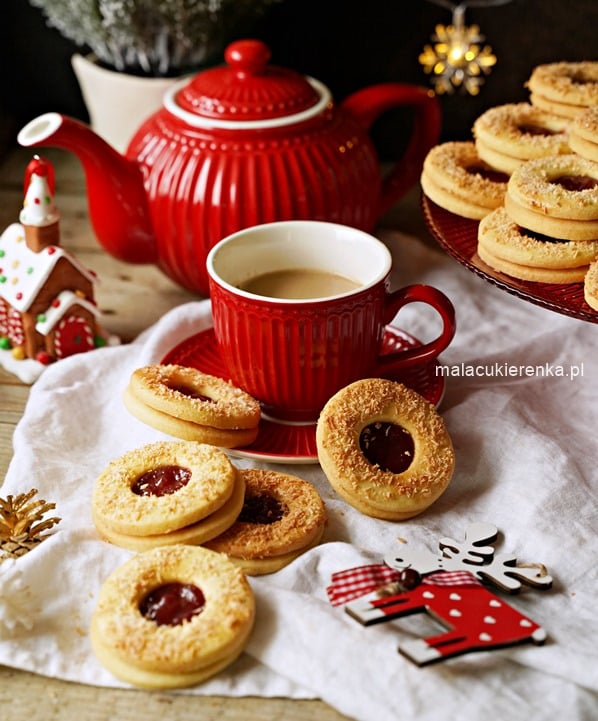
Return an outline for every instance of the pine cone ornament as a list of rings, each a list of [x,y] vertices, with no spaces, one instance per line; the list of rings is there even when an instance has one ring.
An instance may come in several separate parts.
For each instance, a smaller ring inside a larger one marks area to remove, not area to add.
[[[47,536],[47,532],[62,519],[54,517],[44,519],[45,514],[56,507],[55,503],[49,503],[41,499],[33,500],[37,493],[37,489],[32,489],[27,492],[16,496],[8,495],[5,499],[0,497],[0,563],[7,558],[19,558],[34,548]]]

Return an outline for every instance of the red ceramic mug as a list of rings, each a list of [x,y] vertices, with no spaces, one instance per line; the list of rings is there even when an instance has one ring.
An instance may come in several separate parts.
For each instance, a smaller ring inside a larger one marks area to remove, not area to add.
[[[208,254],[207,262],[215,337],[233,383],[261,401],[265,414],[280,420],[313,422],[326,402],[336,391],[359,378],[381,375],[435,359],[449,344],[455,334],[455,315],[452,303],[442,292],[430,286],[418,284],[389,292],[389,281],[392,259],[388,248],[373,236],[351,227],[327,222],[298,220],[277,222],[254,226],[231,235],[217,243]],[[419,347],[381,354],[384,330],[403,306],[412,302],[422,302],[433,306],[442,319],[442,330],[437,338]]]

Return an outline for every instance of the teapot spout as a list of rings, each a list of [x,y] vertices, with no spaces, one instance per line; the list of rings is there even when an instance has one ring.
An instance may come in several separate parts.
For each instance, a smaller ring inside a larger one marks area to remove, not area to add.
[[[141,171],[137,164],[121,155],[83,123],[55,112],[51,112],[38,116],[23,127],[17,137],[19,144],[25,147],[52,146],[73,152],[79,159],[83,167],[86,179],[90,222],[103,248],[114,257],[128,263],[155,263],[157,259],[157,246],[152,228],[146,192]]]

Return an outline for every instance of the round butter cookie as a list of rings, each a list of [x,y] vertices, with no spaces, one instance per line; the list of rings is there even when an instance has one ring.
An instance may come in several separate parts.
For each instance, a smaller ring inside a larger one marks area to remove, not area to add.
[[[529,266],[512,262],[497,256],[482,243],[478,243],[477,252],[480,259],[488,266],[494,270],[519,279],[528,281],[561,284],[577,283],[583,280],[587,270],[588,266],[584,266],[572,268],[542,268]]]
[[[439,206],[462,217],[479,220],[489,212],[503,203],[508,176],[499,173],[480,158],[473,142],[469,141],[445,142],[431,149],[425,159],[420,180],[422,189],[426,196]]]
[[[445,491],[453,475],[455,458],[452,442],[443,420],[433,405],[416,392],[397,382],[374,378],[357,381],[338,391],[326,404],[319,417],[316,434],[318,456],[321,466],[331,485],[348,503],[367,515],[388,520],[403,520],[423,512]]]
[[[570,127],[570,144],[573,151],[579,155],[593,162],[598,162],[598,105],[585,110],[576,116]]]
[[[584,279],[584,297],[587,304],[594,310],[598,311],[598,258],[590,264],[588,271]]]
[[[140,421],[170,436],[189,441],[193,441],[225,448],[236,448],[248,446],[257,438],[259,430],[257,424],[254,428],[244,429],[229,429],[217,428],[188,421],[158,410],[140,400],[128,385],[123,394],[123,402],[128,411]]]
[[[248,394],[223,379],[203,373],[193,368],[172,364],[170,365],[151,365],[136,369],[131,376],[129,386],[131,393],[142,402],[163,413],[204,426],[222,429],[242,429],[255,428],[260,419],[261,409],[258,401]]]
[[[585,267],[598,255],[598,240],[590,241],[565,241],[536,235],[526,230],[513,221],[504,208],[497,208],[480,222],[478,229],[478,243],[486,248],[493,256],[515,264],[544,269],[569,269]]]
[[[305,480],[289,474],[259,469],[240,470],[246,487],[244,504],[236,522],[220,536],[206,543],[206,547],[225,554],[249,575],[263,575],[280,569],[310,548],[320,542],[326,525],[326,515],[324,503],[314,486]]]
[[[532,231],[554,238],[568,240],[598,240],[598,165],[575,154],[568,155],[552,156],[528,161],[519,166],[509,179],[504,205],[511,218],[519,225]]]
[[[569,122],[560,117],[544,111],[527,103],[513,103],[491,108],[476,119],[472,130],[478,155],[490,166],[509,175],[524,161],[549,155],[568,154],[572,152],[568,142],[568,132]]]
[[[151,689],[171,689],[194,685],[212,676],[233,662],[244,649],[254,624],[255,604],[253,593],[244,574],[223,555],[198,546],[172,545],[137,554],[110,574],[101,587],[90,625],[90,639],[95,656],[113,675],[127,683]]]
[[[164,441],[151,443],[128,452],[111,461],[95,482],[92,494],[92,516],[102,530],[110,529],[119,534],[142,536],[169,533],[198,522],[221,508],[232,495],[238,473],[225,453],[212,445],[180,441]]]
[[[590,61],[570,62],[563,61],[539,65],[534,68],[529,79],[526,84],[530,92],[530,100],[533,105],[558,115],[568,118],[573,118],[586,107],[598,105],[598,61]]]
[[[94,524],[103,539],[115,545],[138,552],[161,546],[178,544],[195,545],[200,545],[221,534],[233,525],[240,513],[244,502],[245,488],[242,474],[237,471],[234,489],[230,497],[222,506],[202,520],[184,527],[166,533],[147,535],[134,535],[119,533],[104,523],[101,517],[95,514],[93,516]]]

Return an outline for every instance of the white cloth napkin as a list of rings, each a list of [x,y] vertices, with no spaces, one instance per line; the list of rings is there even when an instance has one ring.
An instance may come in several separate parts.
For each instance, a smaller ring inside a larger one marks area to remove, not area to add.
[[[311,480],[325,499],[330,521],[322,544],[276,574],[249,579],[257,597],[258,619],[245,654],[219,676],[183,693],[321,698],[346,715],[360,721],[478,721],[486,716],[494,721],[542,721],[565,715],[571,721],[595,719],[598,708],[598,658],[596,626],[597,556],[596,464],[598,327],[528,304],[492,286],[418,240],[395,233],[382,234],[394,254],[394,285],[425,281],[445,291],[457,309],[458,332],[439,362],[453,369],[440,409],[454,442],[457,460],[454,478],[446,493],[423,515],[398,524],[365,517],[337,497],[317,464],[275,467]],[[47,370],[33,387],[27,407],[14,435],[14,456],[0,494],[4,496],[38,488],[40,498],[56,502],[61,521],[54,534],[21,560],[0,564],[0,663],[54,677],[103,686],[122,686],[94,658],[86,632],[98,591],[107,574],[132,554],[100,541],[91,521],[90,500],[94,479],[109,461],[127,450],[166,437],[128,415],[120,398],[133,368],[159,360],[181,340],[211,325],[208,300],[177,307],[130,345],[103,349],[61,361]],[[496,551],[514,553],[521,562],[543,562],[555,580],[551,591],[527,590],[507,601],[543,626],[549,635],[545,646],[526,645],[466,655],[425,668],[416,667],[397,652],[398,643],[423,633],[407,619],[365,628],[327,601],[325,590],[334,571],[381,560],[402,542],[436,552],[440,537],[463,538],[467,526],[474,521],[492,522],[501,532]],[[424,341],[435,333],[437,318],[424,307],[406,307],[394,323]],[[506,366],[545,369],[504,375]],[[269,466],[251,460],[233,458],[237,466]]]

